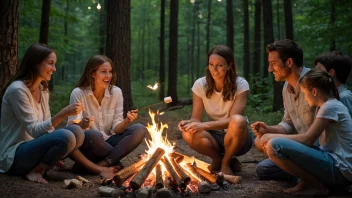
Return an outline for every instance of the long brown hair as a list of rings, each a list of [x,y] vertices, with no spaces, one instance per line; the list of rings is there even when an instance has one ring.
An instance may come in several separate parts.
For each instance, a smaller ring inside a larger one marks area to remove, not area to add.
[[[237,85],[236,80],[238,75],[237,72],[237,68],[234,57],[234,54],[230,48],[224,45],[217,45],[208,52],[208,64],[209,62],[209,58],[212,54],[216,54],[220,56],[225,59],[227,64],[231,67],[227,72],[225,75],[224,82],[223,92],[222,93],[224,102],[235,99],[234,98],[234,96],[237,90]],[[215,82],[209,70],[209,66],[207,66],[206,69],[206,79],[207,83],[206,96],[208,98],[210,98],[213,93],[215,89]]]
[[[340,99],[339,94],[333,79],[331,75],[327,72],[315,69],[313,69],[309,71],[299,80],[300,85],[309,90],[313,89],[314,88],[318,89],[319,91],[331,97],[334,97],[339,100]]]
[[[17,80],[21,80],[25,83],[27,87],[29,87],[33,84],[38,73],[37,65],[39,64],[47,58],[51,53],[55,53],[53,49],[48,46],[44,44],[32,44],[27,50],[22,60],[19,68],[15,75],[12,78],[1,90],[0,94],[1,98],[1,102],[2,102],[2,98],[8,86],[13,82]],[[46,81],[42,81],[41,83],[43,86],[44,90],[48,90],[48,82]]]
[[[94,79],[92,76],[93,73],[96,72],[100,65],[101,65],[106,62],[109,62],[112,68],[112,77],[109,88],[110,93],[112,94],[112,88],[116,81],[116,72],[113,64],[111,60],[107,57],[103,55],[95,55],[89,59],[87,63],[84,71],[78,82],[77,81],[76,87],[83,88],[91,87],[92,90],[95,90]]]

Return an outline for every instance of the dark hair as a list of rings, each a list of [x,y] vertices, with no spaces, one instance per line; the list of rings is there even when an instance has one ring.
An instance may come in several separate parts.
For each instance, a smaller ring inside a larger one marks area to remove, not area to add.
[[[227,64],[231,67],[227,72],[225,76],[224,82],[224,86],[222,94],[223,95],[223,99],[225,102],[233,99],[237,89],[237,85],[236,80],[238,75],[237,72],[237,67],[235,63],[234,54],[232,50],[228,47],[224,45],[217,45],[208,52],[208,64],[209,62],[209,58],[212,54],[216,54],[220,56],[225,59]],[[215,82],[210,73],[208,66],[206,68],[206,79],[207,83],[206,96],[208,98],[210,98],[213,93],[215,89]]]
[[[18,70],[11,80],[3,87],[0,93],[1,97],[1,99],[7,88],[13,81],[19,80],[23,80],[25,84],[29,87],[34,83],[35,79],[36,76],[38,72],[37,65],[39,64],[47,58],[51,53],[55,53],[53,49],[48,46],[44,44],[32,44],[27,50],[21,62],[20,66]],[[43,86],[45,91],[48,87],[48,82],[46,81],[42,81],[41,83]]]
[[[76,87],[84,88],[89,87],[93,90],[95,89],[94,80],[94,79],[92,76],[92,75],[99,67],[101,65],[106,62],[109,62],[112,68],[112,81],[111,79],[109,90],[112,95],[112,88],[116,81],[116,72],[113,64],[111,60],[107,57],[103,55],[95,55],[89,59],[85,67],[85,69],[80,79],[76,85]]]
[[[336,70],[335,71],[336,77],[338,81],[344,84],[345,84],[350,73],[351,72],[352,64],[351,58],[349,56],[345,55],[341,52],[336,51],[332,51],[330,52],[326,52],[321,54],[315,59],[314,64],[321,63],[325,68],[328,72],[332,69]]]
[[[315,69],[311,69],[313,70],[310,70],[301,78],[299,82],[301,86],[310,90],[314,88],[318,89],[320,92],[324,93],[329,96],[337,98],[339,101],[339,94],[334,82],[330,74],[324,71],[319,70]]]
[[[266,50],[268,53],[271,52],[276,51],[278,52],[281,59],[284,63],[288,58],[292,58],[294,63],[299,67],[302,67],[303,65],[303,51],[301,47],[293,41],[289,39],[285,39],[283,40],[279,40],[269,44],[266,46]]]

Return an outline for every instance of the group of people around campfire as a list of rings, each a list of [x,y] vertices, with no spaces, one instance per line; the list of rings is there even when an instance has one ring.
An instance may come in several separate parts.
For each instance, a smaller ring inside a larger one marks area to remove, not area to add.
[[[178,126],[186,143],[194,150],[213,159],[209,171],[232,174],[241,170],[241,164],[236,157],[246,154],[253,146],[268,157],[257,165],[256,171],[259,179],[268,180],[284,179],[297,181],[297,186],[285,190],[286,193],[298,195],[327,195],[330,187],[344,187],[352,184],[352,93],[347,88],[346,82],[352,67],[352,61],[348,56],[336,51],[324,53],[315,59],[315,69],[310,69],[303,66],[303,49],[292,40],[284,39],[267,45],[269,67],[268,71],[273,73],[276,82],[285,82],[282,92],[284,107],[284,117],[278,125],[270,126],[260,121],[249,124],[245,111],[249,93],[249,83],[238,75],[233,51],[228,46],[218,45],[209,50],[205,76],[196,80],[192,88],[193,96],[192,117],[188,120],[182,120]],[[53,116],[50,113],[48,83],[56,69],[55,65],[57,60],[54,50],[43,44],[34,44],[28,48],[15,75],[1,91],[0,171],[10,175],[25,176],[28,180],[46,183],[45,172],[55,166],[63,167],[65,158],[70,157],[75,163],[72,169],[75,173],[86,172],[98,174],[103,178],[110,178],[123,167],[120,161],[140,144],[146,136],[147,130],[143,124],[129,124],[138,118],[138,110],[129,110],[124,119],[123,112],[123,97],[121,89],[115,86],[117,75],[112,61],[107,56],[97,55],[90,58],[80,79],[71,93],[70,104]],[[65,119],[68,119],[66,128],[54,129]],[[207,121],[202,121],[204,109],[208,117]]]

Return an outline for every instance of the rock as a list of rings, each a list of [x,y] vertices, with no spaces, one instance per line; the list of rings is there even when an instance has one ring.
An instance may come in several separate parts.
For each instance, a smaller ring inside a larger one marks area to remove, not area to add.
[[[124,197],[125,193],[122,189],[119,188],[114,190],[111,192],[111,197],[113,198],[117,198]]]
[[[76,179],[84,183],[88,183],[90,181],[85,178],[81,176],[77,176]]]
[[[212,191],[219,191],[220,190],[220,186],[217,184],[213,184],[210,186]]]
[[[198,188],[199,193],[203,194],[207,194],[211,192],[211,187],[209,183],[204,181],[203,181],[199,183]]]
[[[147,198],[151,196],[151,195],[150,191],[148,187],[144,187],[139,189],[135,192],[135,197],[138,198]]]
[[[98,189],[100,196],[110,197],[112,193],[115,189],[115,188],[108,187],[104,186],[100,186]]]
[[[74,188],[78,188],[82,186],[83,184],[82,182],[76,179],[66,179],[68,180],[64,180],[64,186],[62,187],[69,189]]]
[[[156,197],[159,198],[163,198],[172,197],[172,195],[169,189],[167,188],[160,188],[162,189],[158,189],[156,193]]]

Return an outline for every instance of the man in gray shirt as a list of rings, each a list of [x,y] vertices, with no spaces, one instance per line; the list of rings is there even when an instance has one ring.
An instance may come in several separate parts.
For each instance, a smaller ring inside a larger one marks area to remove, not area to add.
[[[338,90],[340,98],[340,100],[348,109],[349,113],[352,118],[352,91],[348,90],[346,82],[351,71],[352,65],[352,61],[349,56],[345,55],[341,52],[335,51],[330,51],[332,52],[327,52],[320,55],[316,58],[314,64],[315,64],[315,68],[324,71],[329,72],[333,79]]]
[[[313,122],[315,109],[310,107],[304,97],[304,95],[299,86],[299,79],[310,69],[303,67],[303,50],[294,41],[287,39],[283,40],[279,40],[267,45],[266,49],[268,53],[268,58],[269,66],[268,71],[273,73],[276,81],[286,81],[282,91],[285,111],[283,119],[278,125],[268,126],[263,122],[258,121],[252,124],[251,127],[256,136],[255,145],[259,151],[264,152],[261,142],[261,138],[263,134],[270,133],[282,134],[305,133]],[[269,159],[265,159],[257,165],[256,171],[259,178],[267,180],[274,180],[278,179],[285,180],[292,178],[289,174],[282,170]]]

